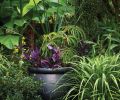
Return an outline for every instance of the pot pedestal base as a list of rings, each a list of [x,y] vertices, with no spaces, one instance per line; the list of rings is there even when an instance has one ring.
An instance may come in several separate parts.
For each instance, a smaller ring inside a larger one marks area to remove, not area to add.
[[[65,89],[60,88],[59,90],[58,88],[59,86],[63,84],[64,83],[58,82],[63,75],[64,74],[37,74],[36,76],[35,74],[35,78],[38,80],[42,80],[43,82],[43,84],[40,91],[41,97],[42,95],[43,100],[61,100],[61,97],[64,96],[65,92]]]

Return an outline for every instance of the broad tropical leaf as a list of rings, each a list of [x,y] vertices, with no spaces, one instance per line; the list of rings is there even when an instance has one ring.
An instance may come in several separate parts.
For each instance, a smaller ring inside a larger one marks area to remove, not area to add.
[[[37,4],[42,0],[30,0],[28,4],[26,4],[23,8],[22,16],[26,15],[30,10],[36,6],[36,4]]]
[[[19,42],[19,36],[17,35],[4,35],[6,36],[2,35],[0,37],[0,43],[7,47],[7,48],[12,49],[16,46],[18,46]]]

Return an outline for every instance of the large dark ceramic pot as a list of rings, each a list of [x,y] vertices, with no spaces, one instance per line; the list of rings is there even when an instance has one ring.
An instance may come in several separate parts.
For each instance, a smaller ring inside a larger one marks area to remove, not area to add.
[[[44,81],[43,82],[43,84],[42,88],[41,88],[39,93],[40,93],[43,99],[44,100],[61,100],[60,97],[64,96],[64,95],[67,91],[68,90],[64,88],[58,89],[57,88],[57,87],[65,83],[63,82],[65,81],[60,81],[62,76],[67,72],[68,72],[73,69],[70,67],[65,67],[50,69],[52,68],[33,68],[35,67],[31,68],[33,67],[29,68],[29,72],[30,74],[34,74],[35,79],[40,80]]]

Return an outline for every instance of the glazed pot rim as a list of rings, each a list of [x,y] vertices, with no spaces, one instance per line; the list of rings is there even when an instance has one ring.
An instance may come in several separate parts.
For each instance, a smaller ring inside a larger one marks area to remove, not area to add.
[[[32,74],[63,74],[67,72],[72,70],[74,68],[70,67],[65,67],[51,68],[47,68],[33,67],[29,67],[28,70],[29,73]]]

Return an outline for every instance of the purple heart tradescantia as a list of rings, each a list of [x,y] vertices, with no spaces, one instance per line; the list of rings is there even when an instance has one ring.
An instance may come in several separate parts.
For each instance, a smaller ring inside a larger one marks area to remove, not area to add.
[[[24,58],[34,66],[37,67],[50,68],[54,68],[62,66],[61,65],[60,55],[60,51],[59,48],[56,48],[50,45],[47,46],[50,52],[52,53],[50,57],[48,57],[45,59],[41,59],[40,51],[37,47],[33,50],[31,50],[27,52],[24,53]]]
[[[48,45],[48,49],[52,52],[51,60],[52,58],[53,62],[56,62],[60,60],[60,52],[59,48],[55,48],[50,45]]]
[[[40,56],[40,52],[38,48],[37,47],[33,50],[28,50],[26,53],[25,51],[23,55],[25,59],[33,65],[36,66],[40,66],[41,65]]]
[[[37,60],[39,58],[40,54],[40,52],[38,48],[36,47],[31,53],[30,55],[31,59]]]

